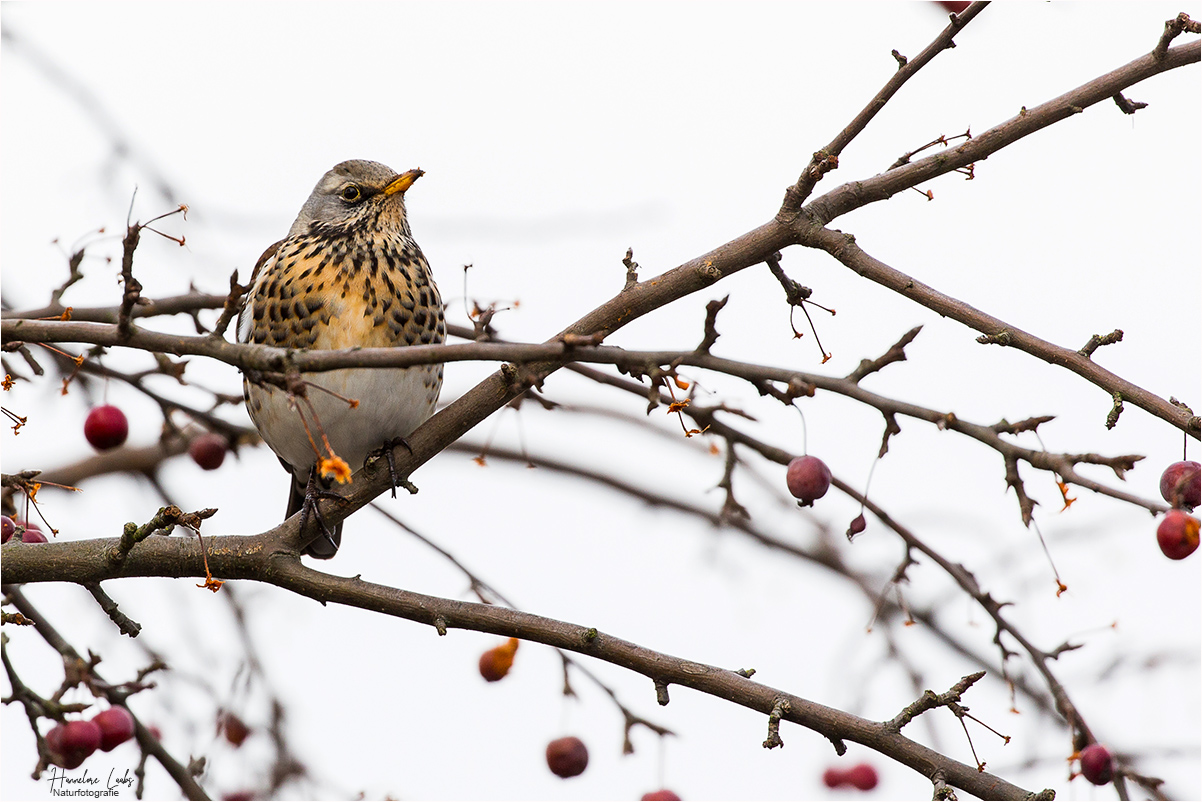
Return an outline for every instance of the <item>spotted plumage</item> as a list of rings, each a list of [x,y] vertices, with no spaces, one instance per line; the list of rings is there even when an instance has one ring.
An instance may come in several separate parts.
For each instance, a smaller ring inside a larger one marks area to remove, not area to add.
[[[256,266],[238,325],[239,341],[296,349],[341,349],[355,347],[392,347],[445,341],[444,309],[427,261],[412,236],[403,201],[404,192],[422,173],[418,170],[399,175],[383,165],[368,161],[348,161],[335,166],[319,181],[285,238],[268,248]],[[261,434],[293,477],[287,515],[300,511],[310,473],[322,458],[329,457],[325,444],[354,471],[361,467],[370,453],[409,435],[432,414],[441,388],[443,372],[441,364],[397,369],[347,369],[301,375],[307,385],[304,399],[276,386],[244,380],[247,409]],[[305,551],[318,558],[332,558],[340,542],[341,525],[328,537],[313,541]]]

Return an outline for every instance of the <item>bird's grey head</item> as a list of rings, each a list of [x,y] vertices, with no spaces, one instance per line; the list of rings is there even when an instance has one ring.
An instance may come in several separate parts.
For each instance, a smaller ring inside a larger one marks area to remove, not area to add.
[[[381,163],[364,160],[353,160],[340,163],[322,177],[303,206],[288,235],[295,236],[311,231],[315,224],[333,234],[368,219],[378,219],[384,223],[399,226],[405,234],[409,233],[403,201],[404,192],[424,173],[420,169],[398,174]]]

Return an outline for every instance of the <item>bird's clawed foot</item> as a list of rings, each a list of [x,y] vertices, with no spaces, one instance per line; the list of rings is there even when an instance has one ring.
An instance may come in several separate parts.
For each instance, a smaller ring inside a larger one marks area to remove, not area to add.
[[[336,552],[339,545],[334,532],[329,528],[319,510],[318,503],[319,499],[341,499],[342,497],[321,487],[318,478],[316,465],[310,472],[301,509],[301,517],[299,525],[299,532],[304,533],[308,525],[310,514],[315,518],[322,532],[321,537],[328,541]]]
[[[404,446],[412,455],[413,449],[404,437],[396,437],[378,449],[378,453],[382,453],[388,463],[389,473],[392,489],[391,493],[392,498],[396,498],[396,487],[402,487],[412,494],[418,493],[418,488],[406,479],[398,478],[393,450],[399,445]]]

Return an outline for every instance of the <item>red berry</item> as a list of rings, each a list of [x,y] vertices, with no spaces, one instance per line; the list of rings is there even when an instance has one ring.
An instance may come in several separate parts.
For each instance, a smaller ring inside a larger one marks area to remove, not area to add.
[[[833,767],[825,770],[823,774],[823,781],[826,787],[833,789],[838,788],[849,783],[849,779],[844,771]]]
[[[191,441],[189,448],[189,456],[204,470],[215,470],[222,465],[228,448],[228,441],[221,435],[209,432],[198,436]]]
[[[56,756],[56,763],[67,769],[75,769],[101,745],[101,730],[93,721],[72,721],[54,728],[46,735],[47,745]]]
[[[92,409],[87,416],[84,427],[85,437],[92,446],[100,451],[109,450],[120,446],[126,441],[128,434],[128,422],[125,415],[118,407],[111,405],[104,405]]]
[[[489,682],[495,682],[505,677],[512,666],[519,641],[515,638],[511,638],[508,642],[487,651],[482,654],[479,661],[479,670],[484,679]]]
[[[878,783],[878,776],[876,770],[869,764],[863,763],[855,766],[848,770],[846,774],[848,782],[861,791],[868,791],[874,789]]]
[[[24,522],[18,522],[18,525],[23,526],[24,531],[20,536],[21,541],[25,543],[44,543],[48,542],[46,537],[38,526],[35,524]]]
[[[7,543],[14,534],[16,527],[15,521],[7,516],[0,516],[0,532],[2,532],[2,539],[0,542]]]
[[[1199,547],[1200,521],[1177,509],[1172,509],[1165,514],[1157,529],[1157,540],[1162,552],[1171,559],[1178,560],[1186,558]]]
[[[861,513],[852,520],[846,533],[847,538],[850,540],[856,535],[866,530],[866,521],[865,516]]]
[[[971,3],[967,0],[938,0],[938,4],[951,13],[958,14],[965,10]]]
[[[218,731],[224,733],[226,740],[235,747],[240,747],[250,733],[250,729],[235,713],[223,712],[218,715]]]
[[[665,789],[660,790],[646,793],[640,798],[642,802],[678,802],[682,799],[671,790]]]
[[[582,774],[587,766],[588,762],[588,753],[585,744],[578,738],[574,736],[568,736],[551,741],[548,745],[546,751],[546,757],[549,768],[556,775],[562,778],[569,778]]]
[[[103,751],[108,752],[133,737],[136,729],[133,717],[125,707],[116,706],[103,711],[95,716],[92,721],[99,726],[101,733],[101,740],[100,747]]]
[[[1097,743],[1093,743],[1081,750],[1079,754],[1082,775],[1090,782],[1096,785],[1105,785],[1111,781],[1113,774],[1113,763],[1111,754],[1107,748]]]
[[[829,488],[831,480],[831,472],[822,460],[811,456],[804,456],[793,459],[787,466],[786,483],[790,493],[800,501],[800,506],[812,506],[813,501],[824,496]]]
[[[1202,467],[1196,461],[1179,461],[1169,466],[1163,473],[1160,480],[1160,492],[1165,500],[1175,506],[1198,507],[1202,501]]]

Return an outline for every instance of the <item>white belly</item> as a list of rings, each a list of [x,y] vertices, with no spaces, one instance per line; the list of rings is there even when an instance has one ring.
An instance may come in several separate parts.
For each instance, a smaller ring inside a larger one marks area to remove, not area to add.
[[[266,442],[276,454],[293,468],[294,474],[303,486],[317,458],[328,456],[322,437],[323,433],[334,453],[347,462],[353,472],[359,470],[369,454],[395,439],[408,436],[433,413],[442,383],[442,365],[394,369],[347,369],[301,375],[309,384],[305,398],[293,398],[284,390],[274,386],[248,385],[248,408],[252,419]],[[356,399],[359,403],[354,408],[344,399]],[[322,391],[319,387],[328,388],[343,398]]]

